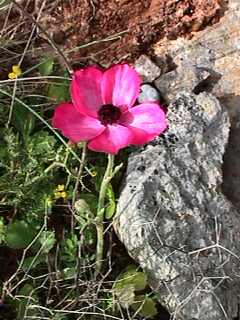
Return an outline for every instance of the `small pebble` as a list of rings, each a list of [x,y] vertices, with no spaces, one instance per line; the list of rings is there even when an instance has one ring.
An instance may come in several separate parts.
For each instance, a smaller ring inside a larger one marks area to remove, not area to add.
[[[143,84],[141,87],[141,92],[138,98],[138,102],[141,103],[147,102],[160,101],[160,96],[159,92],[155,88],[148,84]]]

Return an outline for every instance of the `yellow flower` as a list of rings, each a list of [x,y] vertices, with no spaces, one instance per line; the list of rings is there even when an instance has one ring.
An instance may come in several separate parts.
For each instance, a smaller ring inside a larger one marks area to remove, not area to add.
[[[19,65],[14,65],[12,66],[12,70],[17,76],[21,75],[22,71]]]
[[[57,185],[57,186],[54,192],[54,196],[55,200],[62,198],[62,199],[66,199],[67,197],[67,192],[65,190],[65,185],[61,184],[63,185]]]
[[[61,192],[54,192],[54,198],[57,199],[61,198],[60,193]]]
[[[8,78],[12,80],[15,79],[16,79],[16,74],[12,72],[8,74]]]
[[[92,178],[93,177],[97,176],[97,171],[92,171],[91,174]]]
[[[65,189],[65,185],[61,184],[63,185],[58,185],[56,189],[56,191],[64,191]]]
[[[64,190],[62,193],[61,191],[61,198],[66,199],[67,198],[67,194]]]
[[[62,198],[62,199],[66,199],[67,198],[67,194],[64,190],[63,192],[54,192],[54,196],[55,200]]]
[[[9,79],[13,80],[14,79],[15,79],[22,74],[22,71],[19,65],[13,65],[12,68],[12,73],[11,71],[8,75]]]

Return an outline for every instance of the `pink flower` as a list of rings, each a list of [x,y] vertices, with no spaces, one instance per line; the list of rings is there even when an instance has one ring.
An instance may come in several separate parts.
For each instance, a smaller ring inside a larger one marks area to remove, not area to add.
[[[88,148],[95,151],[116,154],[121,149],[129,145],[139,145],[144,144],[152,140],[166,129],[167,123],[166,117],[164,112],[158,104],[153,102],[144,103],[136,106],[133,106],[140,91],[140,79],[136,71],[126,64],[120,64],[103,71],[96,67],[88,67],[75,72],[71,85],[71,89],[72,103],[62,103],[56,107],[53,119],[53,127],[61,130],[61,133],[75,143],[82,141],[89,141]]]

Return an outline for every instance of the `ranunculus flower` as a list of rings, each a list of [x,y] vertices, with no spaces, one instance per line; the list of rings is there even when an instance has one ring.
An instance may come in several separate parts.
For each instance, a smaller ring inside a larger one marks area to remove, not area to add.
[[[157,103],[149,102],[133,106],[136,100],[140,91],[140,79],[136,71],[126,64],[119,64],[111,67],[105,71],[93,66],[78,70],[74,74],[71,86],[72,103],[62,103],[56,107],[53,119],[53,126],[61,131],[61,133],[75,143],[82,141],[88,141],[88,148],[95,151],[116,154],[121,149],[129,145],[139,145],[144,144],[152,140],[166,129],[167,123],[165,113]]]

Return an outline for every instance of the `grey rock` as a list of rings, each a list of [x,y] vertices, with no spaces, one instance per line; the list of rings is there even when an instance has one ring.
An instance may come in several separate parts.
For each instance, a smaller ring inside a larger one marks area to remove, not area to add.
[[[218,23],[199,32],[196,32],[191,39],[181,38],[174,40],[162,39],[156,44],[154,52],[156,57],[160,64],[171,61],[171,67],[176,69],[175,70],[162,75],[155,83],[167,102],[172,100],[180,89],[185,88],[196,93],[203,91],[211,92],[227,107],[230,117],[232,127],[229,146],[226,151],[224,162],[224,192],[234,203],[240,210],[240,203],[239,199],[240,191],[240,171],[239,160],[240,154],[239,150],[240,132],[239,128],[240,118],[240,65],[239,61],[240,53],[240,29],[239,25],[240,17],[240,0],[227,0],[227,9]],[[206,74],[200,82],[198,82],[198,73],[193,71],[198,69],[206,71],[209,75]]]
[[[143,82],[152,82],[157,78],[159,77],[161,73],[161,69],[155,64],[152,61],[149,57],[145,55],[141,55],[136,61],[135,64],[135,68],[142,78]]]
[[[197,87],[199,83],[205,80],[210,76],[209,72],[202,68],[196,67],[188,63],[188,61],[183,60],[176,70],[171,71],[164,74],[154,82],[156,86],[161,93],[167,103],[170,103],[171,100],[174,99],[177,93],[183,90],[190,92],[193,92],[196,87]]]
[[[228,146],[225,153],[223,167],[223,190],[225,194],[237,208],[240,208],[240,170],[239,166],[240,156],[240,128],[234,128],[231,129]]]
[[[160,101],[160,95],[157,89],[156,89],[152,86],[149,84],[143,84],[141,87],[141,92],[139,96],[138,97],[138,102],[141,103],[152,101]]]
[[[126,176],[121,194],[118,202],[117,213],[114,224],[117,233],[131,255],[148,274],[151,286],[157,294],[160,303],[166,307],[175,320],[221,320],[232,319],[238,315],[238,302],[240,266],[240,216],[236,209],[221,192],[223,156],[228,139],[230,124],[228,114],[220,105],[217,99],[210,94],[202,93],[195,95],[183,92],[177,95],[176,100],[170,105],[168,110],[169,128],[166,133],[141,150],[134,153],[129,158]]]

